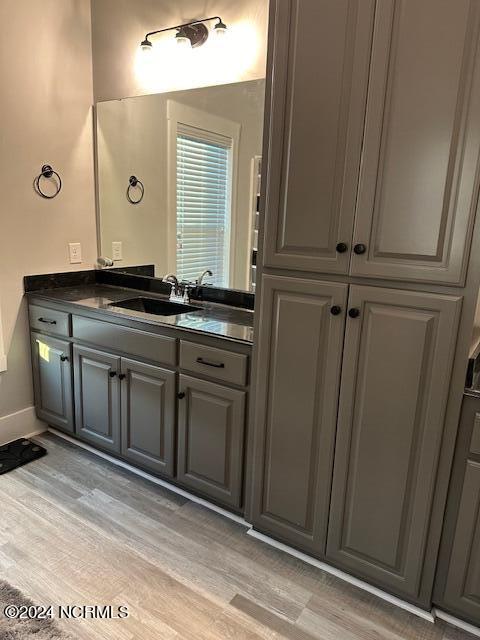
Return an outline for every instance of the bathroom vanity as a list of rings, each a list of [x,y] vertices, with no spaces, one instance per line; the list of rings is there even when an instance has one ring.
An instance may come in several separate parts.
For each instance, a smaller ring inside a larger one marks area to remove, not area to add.
[[[36,408],[38,417],[50,425],[101,450],[186,488],[232,510],[241,511],[243,503],[243,483],[253,312],[219,304],[192,302],[184,314],[163,295],[99,284],[30,292],[28,296]],[[148,301],[160,308],[163,315],[121,307],[125,300],[130,308],[138,300]]]

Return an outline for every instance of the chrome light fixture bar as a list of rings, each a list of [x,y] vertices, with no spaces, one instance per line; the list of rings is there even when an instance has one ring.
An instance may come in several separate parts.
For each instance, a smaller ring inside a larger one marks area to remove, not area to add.
[[[225,34],[227,27],[219,16],[215,16],[205,19],[197,20],[176,26],[153,31],[146,34],[144,39],[140,45],[143,51],[148,52],[152,50],[153,44],[149,37],[170,31],[177,31],[176,38],[178,44],[184,46],[189,44],[193,48],[199,47],[205,43],[209,36],[209,30],[204,24],[217,19],[217,23],[214,27],[214,32],[220,36]]]

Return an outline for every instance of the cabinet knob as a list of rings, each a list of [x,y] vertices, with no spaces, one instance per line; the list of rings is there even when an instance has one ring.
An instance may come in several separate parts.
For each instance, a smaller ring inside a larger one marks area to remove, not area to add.
[[[117,376],[117,372],[115,371],[110,371],[109,374],[110,378],[113,378]]]
[[[65,355],[61,355],[60,358],[61,362],[66,362],[70,359]]]
[[[346,243],[340,242],[342,243],[338,243],[336,247],[336,251],[339,253],[344,253],[348,250],[348,246]]]
[[[127,377],[126,376],[125,374],[119,374],[119,380],[123,380]]]
[[[355,254],[360,255],[365,254],[367,249],[366,245],[362,244],[357,244],[356,246],[355,244],[354,250]]]
[[[360,310],[356,308],[351,308],[348,313],[350,318],[355,319],[359,317],[360,315]]]
[[[341,314],[342,310],[341,306],[335,305],[331,307],[331,313],[333,316],[337,316]]]
[[[186,395],[184,392],[179,392],[177,395],[178,399],[182,400],[183,399],[187,396]]]

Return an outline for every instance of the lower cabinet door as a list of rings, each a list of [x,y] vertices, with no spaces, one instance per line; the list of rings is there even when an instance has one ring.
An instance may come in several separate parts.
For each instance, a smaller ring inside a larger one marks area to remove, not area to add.
[[[74,369],[75,391],[76,425],[76,432],[81,438],[112,452],[120,453],[120,381],[121,363],[120,358],[97,350],[74,345]]]
[[[174,473],[175,404],[175,373],[168,370],[122,358],[121,370],[122,384],[122,455],[145,468],[172,477]]]
[[[51,425],[68,432],[74,433],[74,419],[72,383],[71,345],[67,342],[35,333],[31,334],[34,388],[36,411],[39,418]]]
[[[233,507],[241,506],[245,415],[245,393],[216,384],[187,376],[180,375],[179,410],[178,465],[177,475],[180,482],[220,502]]]
[[[257,358],[255,437],[252,518],[255,528],[322,558],[325,552],[336,424],[341,360],[343,347],[348,286],[344,284],[265,275],[262,282],[261,322]]]
[[[480,463],[468,459],[466,470],[448,569],[443,599],[447,607],[476,625],[480,625]]]
[[[327,554],[332,562],[381,587],[424,605],[420,596],[422,570],[429,531],[429,524],[442,436],[461,301],[458,297],[352,285],[350,290],[349,311],[344,352]]]

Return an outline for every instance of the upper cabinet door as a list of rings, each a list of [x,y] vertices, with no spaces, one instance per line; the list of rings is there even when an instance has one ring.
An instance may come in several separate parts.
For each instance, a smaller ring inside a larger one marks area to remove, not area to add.
[[[269,266],[328,273],[348,274],[363,130],[374,10],[374,0],[277,0],[275,8],[275,29],[270,57],[274,75],[270,98],[269,147],[265,233],[265,264]]]
[[[351,286],[343,362],[327,555],[333,562],[389,591],[411,600],[419,599],[420,587],[446,407],[462,298],[450,296],[369,287]]]
[[[255,421],[257,433],[255,447],[254,476],[253,521],[255,527],[320,557],[324,556],[329,505],[341,359],[344,335],[346,303],[348,286],[344,284],[270,276],[264,276],[263,281],[258,361],[257,399]]]
[[[352,259],[351,275],[451,284],[464,284],[478,191],[480,132],[480,69],[478,51],[480,3],[476,0],[381,0],[376,13],[363,156],[353,245],[360,245]]]

